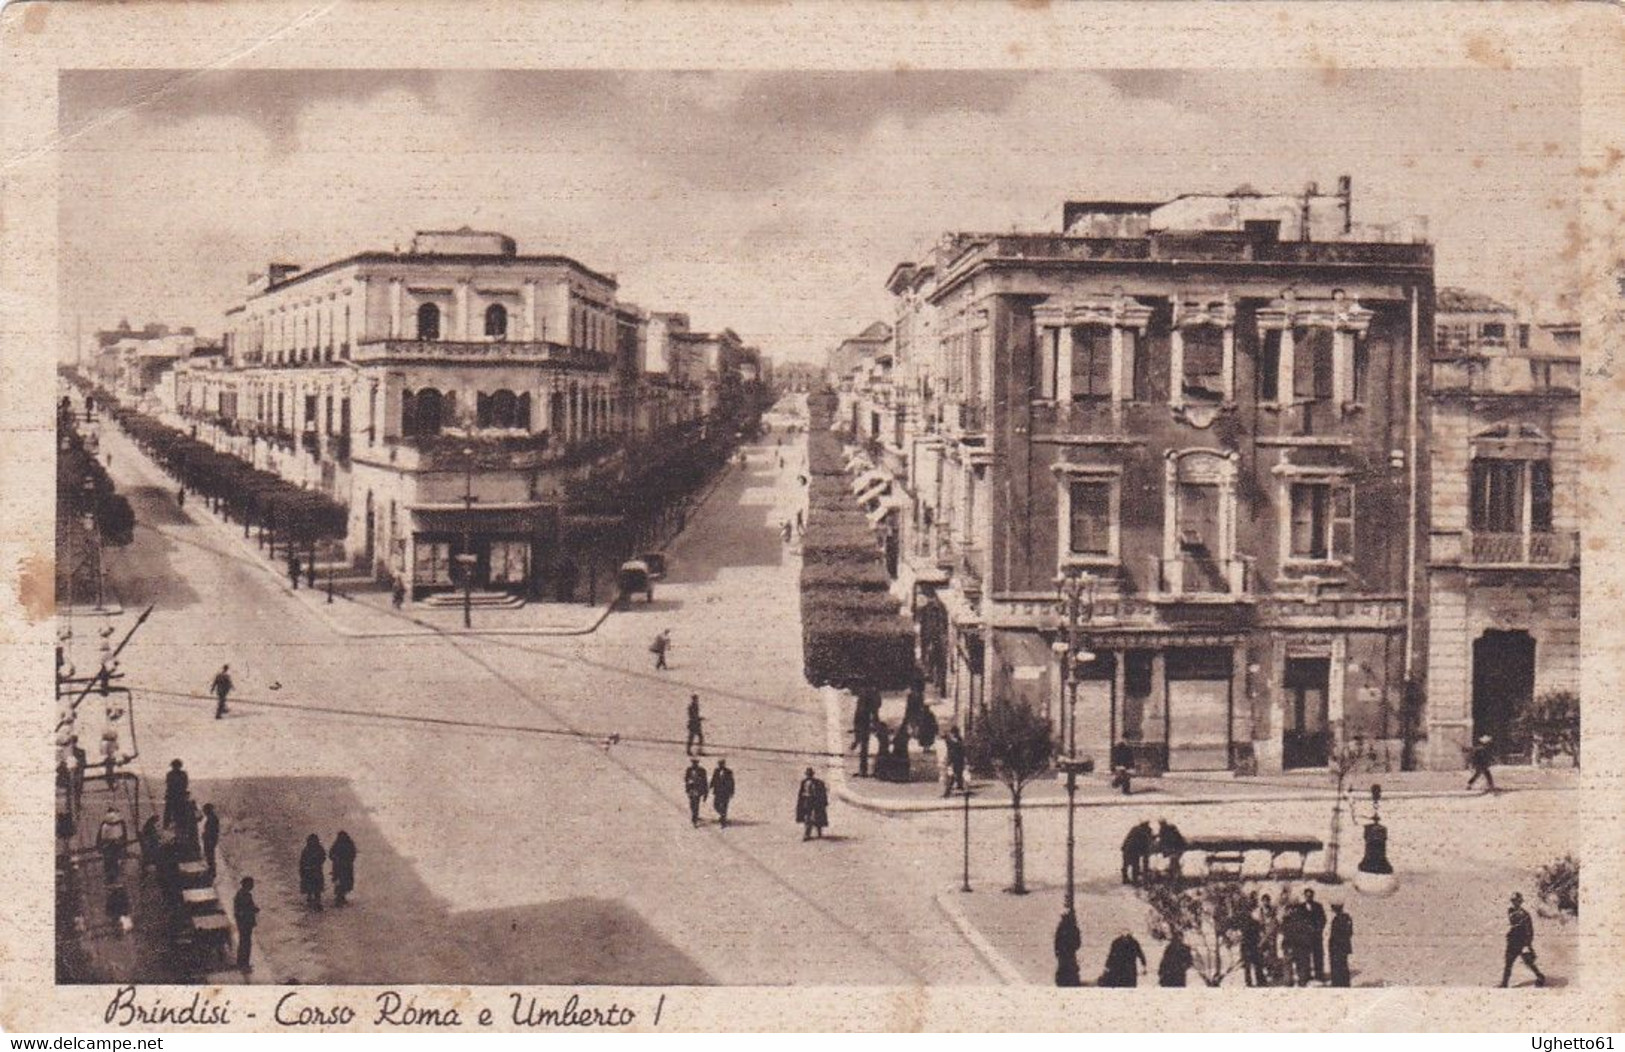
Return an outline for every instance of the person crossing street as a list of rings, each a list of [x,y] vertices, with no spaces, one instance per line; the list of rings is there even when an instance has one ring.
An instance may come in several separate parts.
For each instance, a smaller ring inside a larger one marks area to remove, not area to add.
[[[1505,954],[1503,974],[1499,985],[1504,988],[1509,985],[1513,964],[1520,960],[1535,975],[1535,986],[1540,987],[1546,986],[1546,979],[1536,963],[1536,955],[1533,944],[1534,932],[1532,918],[1523,907],[1522,893],[1514,893],[1511,897],[1508,909],[1508,928],[1505,939]]]
[[[684,752],[689,755],[704,755],[704,747],[703,718],[700,711],[700,702],[697,694],[691,694],[691,698],[687,708],[687,738]]]
[[[697,828],[701,823],[699,811],[701,803],[709,793],[709,779],[698,758],[691,760],[684,776],[685,791],[688,801],[692,825]]]
[[[735,773],[727,767],[725,759],[719,759],[710,780],[710,791],[713,806],[719,818],[720,825],[725,829],[728,824],[728,810],[735,791]]]
[[[234,686],[233,682],[229,674],[229,665],[223,665],[211,683],[211,689],[217,698],[216,719],[220,719],[229,711],[227,705],[228,697]]]

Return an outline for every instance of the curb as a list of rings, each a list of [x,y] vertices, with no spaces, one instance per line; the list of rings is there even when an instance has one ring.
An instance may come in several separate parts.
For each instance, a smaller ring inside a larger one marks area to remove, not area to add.
[[[934,902],[959,934],[978,956],[999,978],[1005,986],[1023,986],[1030,985],[1014,964],[985,937],[970,921],[958,904],[957,897],[962,892],[953,891],[935,893]]]

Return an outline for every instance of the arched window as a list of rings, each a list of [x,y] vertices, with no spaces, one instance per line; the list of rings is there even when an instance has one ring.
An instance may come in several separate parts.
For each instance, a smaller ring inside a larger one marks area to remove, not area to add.
[[[440,336],[440,309],[435,303],[424,303],[419,306],[417,312],[417,336],[419,340],[438,340]]]
[[[507,333],[508,315],[506,308],[500,304],[492,304],[485,310],[485,335],[489,338],[501,340],[506,338]]]
[[[481,395],[483,420],[481,426],[501,428],[512,428],[521,426],[518,417],[518,399],[513,391],[504,389],[487,396]]]

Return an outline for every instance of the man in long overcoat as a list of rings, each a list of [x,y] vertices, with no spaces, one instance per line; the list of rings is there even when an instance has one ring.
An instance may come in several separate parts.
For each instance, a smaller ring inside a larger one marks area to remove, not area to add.
[[[684,779],[685,793],[687,797],[693,826],[697,828],[700,824],[699,810],[701,803],[709,793],[709,779],[699,759],[691,759],[689,767],[685,771]]]
[[[175,824],[183,818],[183,806],[189,802],[189,775],[184,769],[181,759],[174,759],[171,764],[171,769],[166,775],[163,826],[167,828]]]
[[[1328,944],[1330,963],[1330,986],[1348,988],[1351,984],[1349,961],[1353,949],[1352,942],[1355,925],[1341,903],[1333,903]]]
[[[1099,983],[1100,987],[1137,987],[1139,975],[1146,969],[1146,959],[1139,943],[1129,931],[1123,931],[1111,944]]]
[[[827,813],[828,801],[827,787],[823,781],[815,776],[814,768],[808,767],[799,788],[796,807],[796,821],[804,827],[804,840],[812,839],[814,832],[821,838],[828,823]]]
[[[1324,906],[1316,900],[1313,889],[1305,889],[1303,896],[1303,907],[1313,933],[1313,941],[1310,945],[1312,970],[1314,979],[1318,981],[1326,981],[1324,942],[1328,919]]]
[[[728,823],[728,810],[731,800],[735,793],[735,773],[727,767],[725,759],[718,759],[715,770],[712,774],[710,784],[711,798],[721,826],[726,829]]]

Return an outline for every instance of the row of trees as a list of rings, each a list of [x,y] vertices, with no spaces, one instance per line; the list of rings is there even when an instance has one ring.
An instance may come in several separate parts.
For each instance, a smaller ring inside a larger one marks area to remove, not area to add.
[[[217,450],[190,435],[126,406],[112,408],[112,415],[134,441],[185,488],[203,498],[232,521],[241,521],[246,534],[252,525],[268,533],[273,548],[279,540],[292,548],[313,548],[316,541],[343,537],[347,531],[348,509],[320,492],[304,489],[272,473],[253,467],[235,456]]]
[[[802,544],[801,598],[805,675],[810,683],[866,693],[907,689],[915,678],[915,650],[913,624],[900,613],[900,603],[889,594],[890,578],[884,568],[883,553],[874,530],[851,493],[840,440],[830,431],[837,399],[827,390],[809,397],[809,459],[808,506]]]

